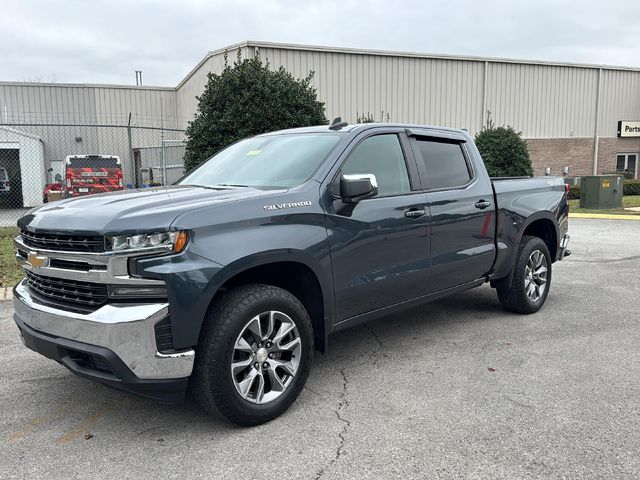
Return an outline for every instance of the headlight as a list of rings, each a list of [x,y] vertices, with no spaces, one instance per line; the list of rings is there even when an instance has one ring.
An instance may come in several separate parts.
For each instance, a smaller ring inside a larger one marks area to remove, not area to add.
[[[187,231],[177,231],[175,232],[163,232],[126,236],[116,236],[110,237],[112,251],[142,250],[149,249],[164,248],[168,251],[178,253],[184,250],[188,239]]]

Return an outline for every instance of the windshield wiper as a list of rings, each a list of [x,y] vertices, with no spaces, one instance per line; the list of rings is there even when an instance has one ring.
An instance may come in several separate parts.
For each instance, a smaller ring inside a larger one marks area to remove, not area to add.
[[[215,189],[234,187],[248,187],[247,185],[231,184],[219,184],[211,185],[189,184],[180,184],[183,186],[188,186],[217,190]]]

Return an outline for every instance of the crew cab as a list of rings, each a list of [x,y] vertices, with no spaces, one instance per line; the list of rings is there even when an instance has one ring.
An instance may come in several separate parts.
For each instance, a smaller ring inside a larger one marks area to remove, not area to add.
[[[237,425],[256,425],[280,415],[295,401],[309,375],[314,349],[326,351],[330,333],[489,282],[506,310],[529,315],[541,309],[550,292],[553,264],[569,254],[567,189],[561,177],[491,179],[469,133],[463,130],[399,124],[348,125],[337,119],[332,125],[280,131],[251,137],[227,147],[172,186],[110,193],[57,201],[30,211],[17,221],[21,234],[15,238],[16,255],[27,275],[14,289],[15,320],[27,347],[59,362],[81,376],[165,402],[181,401],[189,387],[206,412],[220,412]]]

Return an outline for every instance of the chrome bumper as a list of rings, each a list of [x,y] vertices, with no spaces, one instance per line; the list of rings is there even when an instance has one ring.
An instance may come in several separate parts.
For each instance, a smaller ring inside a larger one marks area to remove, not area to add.
[[[558,258],[559,262],[560,261],[565,257],[570,255],[572,253],[567,249],[569,242],[570,238],[570,234],[565,234],[561,240],[560,245],[560,250]]]
[[[140,304],[108,304],[91,313],[83,314],[65,311],[36,303],[22,281],[14,290],[14,305],[15,315],[30,328],[48,335],[105,348],[115,353],[138,379],[167,379],[188,377],[192,371],[195,353],[192,349],[173,354],[162,354],[157,352],[154,325],[168,314],[168,303]]]

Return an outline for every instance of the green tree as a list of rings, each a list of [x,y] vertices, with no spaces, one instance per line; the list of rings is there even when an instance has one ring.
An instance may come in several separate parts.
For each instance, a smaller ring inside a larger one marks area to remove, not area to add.
[[[496,127],[491,119],[490,112],[488,112],[487,126],[475,136],[475,142],[481,154],[490,176],[498,177],[533,176],[533,167],[530,159],[526,142],[522,137],[520,132],[515,131],[511,126]]]
[[[357,115],[357,122],[358,124],[371,123],[375,123],[375,120],[372,114],[368,112],[367,114],[362,113],[362,115],[358,114]]]
[[[296,79],[281,67],[274,71],[270,69],[268,63],[263,63],[258,53],[253,58],[241,59],[240,53],[233,65],[229,65],[225,55],[225,67],[220,74],[209,73],[207,84],[202,95],[197,97],[198,103],[196,116],[189,124],[186,132],[188,137],[185,156],[185,169],[189,171],[227,146],[243,138],[275,130],[324,124],[328,123],[324,113],[324,103],[318,101],[315,88],[311,84],[314,71],[303,79]]]

